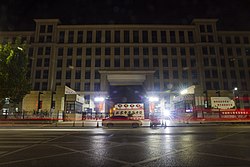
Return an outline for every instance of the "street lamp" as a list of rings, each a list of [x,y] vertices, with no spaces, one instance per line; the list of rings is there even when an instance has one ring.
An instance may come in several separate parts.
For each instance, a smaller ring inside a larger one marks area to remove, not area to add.
[[[238,88],[236,87],[234,87],[233,92],[234,97],[235,107],[237,110],[238,106],[238,99],[237,101],[238,97],[236,92],[238,91]]]

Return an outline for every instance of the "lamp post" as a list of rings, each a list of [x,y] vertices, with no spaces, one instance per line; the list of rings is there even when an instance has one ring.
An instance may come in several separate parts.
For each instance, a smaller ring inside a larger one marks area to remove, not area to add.
[[[42,95],[43,93],[39,91],[38,96],[38,105],[37,112],[39,112],[39,110],[41,107],[41,102],[40,97],[41,99],[40,95],[41,97],[41,93]]]
[[[238,101],[237,98],[238,100],[238,95],[237,94],[238,88],[236,87],[234,87],[233,92],[234,97],[235,107],[237,110],[238,106]]]

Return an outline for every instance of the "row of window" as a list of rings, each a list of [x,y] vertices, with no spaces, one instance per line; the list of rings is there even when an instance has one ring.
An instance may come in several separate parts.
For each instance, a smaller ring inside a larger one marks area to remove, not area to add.
[[[132,47],[134,48],[126,47],[122,48],[118,47],[111,48],[107,47],[105,48],[104,49],[104,54],[107,55],[111,55],[111,53],[114,53],[114,55],[119,55],[123,54],[125,55],[129,55],[133,53],[135,55],[149,55],[150,52],[153,55],[160,55],[158,54],[165,55],[179,55],[179,54],[183,56],[187,55],[188,52],[191,56],[195,55],[195,49],[192,47],[187,48],[183,47],[170,47],[172,48],[166,47],[144,47],[140,49],[139,47]],[[219,47],[219,54],[221,55],[225,55],[225,51],[229,57],[235,55],[239,56],[243,55],[243,48],[235,47],[237,48],[227,47]],[[62,57],[65,53],[68,56],[73,56],[75,50],[77,56],[82,56],[83,52],[83,48],[76,48],[76,50],[72,47],[64,48],[60,47],[57,51],[57,55]],[[99,48],[86,48],[85,53],[86,56],[91,56],[93,51],[96,56],[101,56],[103,48],[97,47]],[[202,54],[205,55],[215,55],[216,53],[215,47],[209,46],[211,47],[207,47],[206,46],[202,47]],[[37,50],[37,55],[50,55],[51,53],[51,47],[39,47]],[[250,56],[250,47],[245,47],[244,50],[244,55],[249,56]],[[29,54],[30,58],[33,54],[34,50],[33,48],[29,48]]]
[[[86,34],[82,31],[59,31],[59,37],[58,42],[61,43],[115,43],[132,43],[130,42],[137,43],[177,43],[175,42],[184,43],[188,42],[190,43],[194,43],[194,38],[193,31],[148,31],[144,30],[140,31],[131,31],[127,30],[123,31],[115,31],[113,32],[109,30],[105,30],[107,31],[87,31]],[[168,39],[169,36],[169,41]]]

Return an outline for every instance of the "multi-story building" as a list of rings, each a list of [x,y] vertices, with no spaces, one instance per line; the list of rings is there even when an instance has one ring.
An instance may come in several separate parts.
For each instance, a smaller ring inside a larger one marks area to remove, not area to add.
[[[250,31],[224,31],[218,30],[216,25],[217,19],[194,19],[189,25],[138,25],[134,24],[126,25],[64,25],[57,19],[35,19],[36,27],[34,31],[18,32],[0,32],[0,39],[2,43],[9,41],[13,41],[17,36],[21,37],[23,41],[27,41],[29,60],[30,61],[32,88],[35,91],[55,91],[57,85],[65,85],[73,89],[85,97],[85,101],[92,101],[94,97],[102,95],[108,97],[110,85],[143,85],[145,91],[149,94],[159,95],[164,101],[163,103],[169,105],[171,98],[171,93],[175,93],[182,89],[192,85],[199,85],[202,91],[211,90],[216,92],[226,90],[233,92],[233,88],[237,87],[240,94],[243,97],[249,97],[250,93]],[[249,103],[248,98],[245,99],[241,106],[249,107]]]

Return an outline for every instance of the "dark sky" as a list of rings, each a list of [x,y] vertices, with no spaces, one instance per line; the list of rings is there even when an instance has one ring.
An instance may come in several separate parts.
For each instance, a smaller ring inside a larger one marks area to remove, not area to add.
[[[193,18],[219,18],[218,26],[228,30],[250,30],[250,0],[72,0],[68,1],[60,0],[6,0],[0,3],[0,30],[28,30],[33,29],[34,24],[33,19],[36,18],[59,18],[63,24],[124,24],[128,23],[143,24],[189,24]]]

